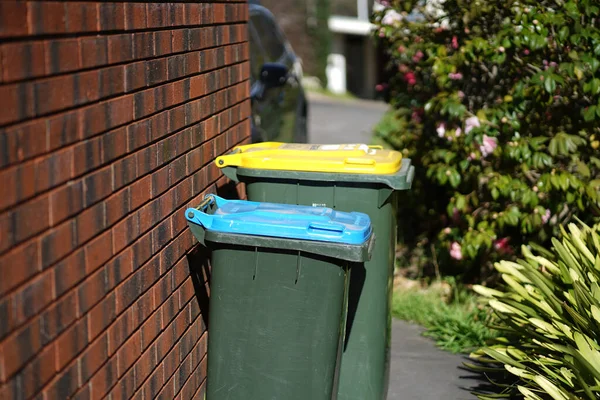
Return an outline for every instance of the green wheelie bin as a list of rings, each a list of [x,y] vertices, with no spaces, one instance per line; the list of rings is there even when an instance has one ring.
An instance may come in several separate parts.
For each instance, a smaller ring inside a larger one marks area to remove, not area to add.
[[[401,153],[372,146],[355,144],[345,145],[311,145],[268,142],[236,147],[228,154],[217,158],[215,162],[231,180],[245,183],[248,200],[325,207],[330,207],[337,210],[362,212],[370,216],[377,241],[370,261],[360,268],[353,268],[349,290],[347,327],[340,372],[338,400],[386,400],[389,379],[389,361],[391,342],[391,306],[397,224],[396,215],[399,192],[411,188],[414,171],[409,159],[403,159]]]
[[[366,214],[340,212],[329,209],[234,200],[230,201],[210,194],[198,207],[186,209],[186,219],[195,237],[210,250],[211,266],[208,332],[207,400],[258,400],[275,399],[298,400],[330,400],[337,398],[337,383],[346,316],[349,276],[353,268],[362,266],[369,258],[374,241],[370,219]]]

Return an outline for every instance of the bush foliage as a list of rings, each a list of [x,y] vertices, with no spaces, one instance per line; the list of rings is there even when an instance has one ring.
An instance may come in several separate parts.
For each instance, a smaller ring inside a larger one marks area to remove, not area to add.
[[[600,23],[600,8],[597,1],[587,0],[522,1],[448,0],[442,3],[400,0],[382,3],[387,7],[375,16],[376,36],[391,57],[391,66],[396,72],[388,87],[395,128],[379,131],[380,138],[410,157],[417,168],[414,187],[401,212],[401,226],[412,230],[410,247],[416,251],[434,245],[439,263],[449,273],[467,273],[466,279],[480,279],[479,273],[490,273],[495,259],[518,256],[521,244],[533,241],[547,247],[551,237],[559,233],[557,227],[578,217],[589,223],[600,215]],[[415,246],[416,241],[427,246]]]
[[[600,397],[600,271],[600,231],[598,226],[592,228],[570,224],[569,233],[563,232],[563,240],[552,239],[553,251],[532,252],[526,247],[523,251],[525,257],[517,262],[503,261],[495,265],[506,285],[504,292],[476,285],[475,290],[489,299],[489,305],[495,312],[496,328],[504,336],[495,340],[496,344],[478,350],[472,357],[485,364],[484,370],[491,373],[495,369],[504,369],[518,379],[516,384],[507,386],[502,393],[508,396],[519,393],[527,399],[537,400],[542,399],[568,400],[573,399],[596,399]]]

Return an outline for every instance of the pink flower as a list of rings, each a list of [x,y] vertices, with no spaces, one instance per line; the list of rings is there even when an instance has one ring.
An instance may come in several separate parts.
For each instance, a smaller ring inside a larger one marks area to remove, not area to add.
[[[465,120],[465,133],[467,133],[468,134],[473,128],[480,127],[480,122],[478,118],[479,117],[473,116]]]
[[[378,3],[381,4],[381,5],[386,7],[390,5],[389,1],[385,0],[379,0]]]
[[[445,130],[445,125],[442,121],[442,123],[440,123],[436,129],[436,131],[439,137],[442,138],[444,137],[446,131]]]
[[[401,44],[398,48],[398,52],[400,53],[404,53],[406,50],[406,48],[402,45]]]
[[[457,127],[455,131],[455,136],[458,137],[462,134],[462,129],[459,127]]]
[[[375,87],[376,91],[380,92],[383,91],[384,87],[382,84],[377,84]]]
[[[462,260],[463,257],[461,245],[457,242],[453,242],[451,245],[450,251],[450,255],[453,259],[458,260]]]
[[[456,49],[458,49],[459,45],[457,36],[453,36],[452,39],[451,43],[453,48]]]
[[[417,83],[415,74],[413,72],[409,71],[404,74],[404,78],[408,84],[409,85],[414,85]]]
[[[398,69],[401,73],[405,73],[409,71],[408,67],[404,64],[400,64],[398,68]]]
[[[460,73],[449,73],[448,76],[451,80],[459,80],[463,78],[463,77],[462,73],[458,72]]]
[[[467,158],[470,161],[474,160],[475,158],[476,160],[476,154],[473,152],[471,152]]]
[[[546,209],[545,213],[544,214],[541,218],[542,218],[542,222],[543,224],[547,224],[551,216],[551,213],[549,209]]]
[[[480,150],[482,154],[483,157],[487,157],[488,155],[492,154],[497,146],[497,142],[496,138],[490,137],[484,134],[483,137],[483,141],[481,147],[480,145]]]
[[[553,61],[549,63],[549,66],[554,68],[555,67],[557,66],[557,63]]]
[[[443,232],[446,234],[450,234],[451,232],[451,228],[449,227],[445,227],[447,228],[444,228]]]
[[[422,51],[419,50],[412,58],[413,62],[417,63],[420,62],[424,55]]]
[[[528,55],[530,54],[530,50],[528,49],[524,49],[523,52],[524,55]]]
[[[504,254],[510,254],[514,251],[513,250],[509,245],[510,238],[507,237],[494,241],[494,249],[499,252],[497,253]]]
[[[382,38],[386,36],[385,34],[385,30],[383,29],[384,28],[380,29],[379,33],[379,37]]]
[[[464,92],[459,90],[457,93],[457,95],[460,100],[464,99],[465,95]]]

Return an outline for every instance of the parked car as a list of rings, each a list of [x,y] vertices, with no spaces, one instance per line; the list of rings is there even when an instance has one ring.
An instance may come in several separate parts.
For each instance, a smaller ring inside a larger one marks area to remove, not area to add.
[[[259,4],[258,0],[250,0],[249,7],[249,34],[251,79],[252,123],[252,142],[271,141],[304,143],[308,142],[307,123],[308,104],[302,85],[302,69],[300,61],[270,11]]]

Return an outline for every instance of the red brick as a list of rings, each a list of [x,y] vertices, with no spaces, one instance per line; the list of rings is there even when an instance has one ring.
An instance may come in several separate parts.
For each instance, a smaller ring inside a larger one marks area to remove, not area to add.
[[[41,76],[45,74],[44,47],[42,42],[37,42],[33,41],[31,42],[6,43],[0,47],[0,51],[3,60],[2,69],[2,77],[7,82]],[[0,15],[4,15],[1,8],[5,3],[0,4]]]
[[[87,382],[101,366],[105,363],[108,358],[108,335],[105,333],[91,343],[80,357],[81,377],[82,382]]]
[[[76,243],[77,243],[75,231],[76,226],[74,220],[69,220],[57,227],[44,234],[44,235],[41,239],[41,250],[42,268],[46,268],[53,264],[64,257],[76,248]]]
[[[135,372],[135,387],[139,387],[146,379],[158,364],[157,360],[156,349],[156,345],[151,345],[142,355],[139,360],[134,366]]]
[[[155,90],[150,89],[145,91],[139,92],[134,95],[134,118],[136,119],[144,117],[153,113],[156,111]]]
[[[93,172],[93,173],[85,177],[83,181],[84,191],[84,205],[87,207],[108,196],[112,191],[112,175],[111,166]]]
[[[172,53],[172,48],[171,31],[155,31],[154,34],[154,39],[155,57],[163,56]]]
[[[27,26],[27,4],[19,2],[2,2],[0,5],[0,37],[10,37],[26,35],[28,33]]]
[[[171,3],[170,2],[168,12],[169,10],[169,21],[171,26],[181,26],[186,24],[185,11],[185,4]]]
[[[71,398],[72,396],[80,385],[79,374],[80,376],[79,362],[75,361],[68,366],[65,370],[59,372],[55,379],[53,379],[49,385],[43,391],[44,398],[51,399],[64,399]]]
[[[152,178],[149,174],[141,179],[132,184],[130,188],[131,192],[131,209],[136,209],[151,199],[152,195]]]
[[[160,310],[151,315],[144,323],[140,329],[142,334],[141,341],[142,349],[146,349],[154,340],[158,336],[161,331],[162,319]]]
[[[59,299],[42,313],[41,322],[42,342],[48,343],[61,333],[77,319],[79,315],[78,313],[76,292],[71,291]]]
[[[164,302],[161,308],[162,314],[162,326],[165,330],[171,323],[177,314],[178,308],[178,294],[174,293]]]
[[[36,105],[36,115],[42,115],[71,107],[76,103],[73,95],[74,91],[74,79],[73,75],[64,75],[62,76],[37,81],[34,86]]]
[[[46,272],[27,282],[25,286],[21,288],[11,296],[12,306],[14,313],[14,320],[17,325],[20,325],[33,317],[49,304],[54,299],[53,282],[53,271],[46,271]]]
[[[98,137],[78,142],[73,151],[74,157],[74,175],[79,176],[98,167],[102,164],[102,137]]]
[[[108,263],[105,268],[107,276],[107,290],[110,290],[114,288],[133,272],[133,262],[132,258],[133,254],[131,247],[128,247],[120,254]]]
[[[80,138],[81,138],[81,133],[80,126],[78,122],[78,114],[76,111],[67,113],[48,119],[47,141],[50,146],[48,150],[52,150],[74,142]]]
[[[121,30],[125,29],[125,11],[123,3],[113,3],[103,2],[98,4],[99,12],[99,20],[100,30],[105,31],[114,31]]]
[[[109,128],[113,128],[118,126],[132,121],[133,117],[133,104],[134,95],[127,95],[108,102],[108,110],[111,116],[109,125],[108,126]]]
[[[129,338],[117,352],[116,358],[117,356],[118,375],[119,377],[123,375],[139,358],[142,352],[141,345],[141,332],[137,332]]]
[[[119,128],[105,134],[101,136],[102,140],[102,159],[104,163],[110,162],[122,156],[127,153],[127,128]]]
[[[0,276],[3,276],[0,280],[0,296],[31,277],[41,270],[40,250],[39,241],[35,240],[26,243],[18,247],[13,248],[10,252],[0,256]]]
[[[147,28],[146,7],[146,3],[125,3],[125,30],[134,30],[143,29]]]
[[[80,2],[74,3],[68,2],[65,3],[66,17],[66,32],[72,33],[81,32],[88,32],[99,31],[98,22],[99,22],[97,10],[97,4],[93,3],[84,3]]]
[[[113,358],[103,365],[97,373],[92,378],[90,382],[91,384],[91,400],[98,400],[104,398],[105,394],[116,384],[118,379],[116,358]]]
[[[133,53],[132,34],[122,34],[120,35],[116,35],[108,36],[107,40],[108,48],[108,64],[127,62],[133,60]]]
[[[134,329],[133,322],[133,311],[131,308],[127,308],[108,329],[109,343],[109,355],[114,354],[117,349],[123,344],[130,335]]]
[[[138,60],[150,58],[155,56],[155,50],[154,33],[150,32],[137,32],[132,35],[133,41],[133,51],[134,59]]]
[[[86,266],[85,270],[88,274],[94,271],[108,261],[112,256],[112,232],[107,231],[86,245],[84,249],[85,250]]]
[[[106,207],[107,223],[108,227],[114,224],[129,213],[130,209],[130,188],[126,188],[114,194],[105,201]]]
[[[67,363],[76,357],[88,344],[88,336],[86,319],[84,319],[71,326],[60,336],[58,338],[56,342],[56,367],[57,371],[63,369]]]
[[[117,190],[124,186],[129,184],[135,180],[138,176],[137,167],[137,155],[133,154],[122,159],[112,164],[112,176],[114,186],[114,190]]]
[[[106,228],[107,224],[106,219],[106,204],[102,202],[91,207],[89,206],[80,214],[76,217],[77,235],[78,244],[83,244]]]
[[[134,316],[134,324],[136,327],[141,325],[150,315],[154,311],[153,294],[152,290],[148,290],[131,306],[135,309]]]
[[[144,398],[153,399],[158,395],[159,390],[162,386],[164,382],[163,371],[163,367],[160,363],[152,373],[147,382],[145,382],[142,388]]]
[[[33,199],[20,205],[9,214],[5,214],[11,218],[11,222],[10,227],[14,243],[18,243],[50,227],[49,218],[49,196],[45,195]],[[6,245],[11,246],[11,238],[4,238],[1,240],[5,243],[0,244],[0,249],[4,250]]]
[[[140,89],[147,86],[145,69],[146,71],[146,63],[144,61],[125,65],[125,91],[128,92],[135,90]]]
[[[85,258],[83,250],[78,250],[57,264],[55,268],[55,288],[56,296],[58,297],[63,294],[63,293],[85,277]]]
[[[168,3],[147,3],[147,10],[146,12],[148,20],[148,28],[159,28],[168,26],[168,9],[167,7]]]
[[[118,382],[108,395],[111,400],[127,400],[132,399],[135,391],[135,370],[136,369],[132,368],[122,376],[121,376]],[[141,394],[141,391],[137,392]]]
[[[63,150],[51,153],[51,154],[37,160],[35,164],[35,172],[36,192],[41,192],[67,181],[73,177],[74,170],[73,166],[74,162],[74,153],[72,148],[68,148]]]
[[[133,263],[135,267],[142,265],[145,262],[152,256],[152,234],[153,233],[149,232],[133,244]]]
[[[32,85],[25,83],[19,83],[0,86],[0,96],[3,100],[3,107],[0,108],[0,124],[6,124],[26,119],[35,115],[35,97]],[[21,159],[21,155],[17,154],[17,158]],[[34,139],[39,141],[39,136]],[[24,149],[20,145],[19,149]],[[45,125],[43,127],[45,131]]]
[[[80,62],[80,48],[78,39],[58,39],[45,42],[45,59],[47,72],[51,74],[73,71],[80,69],[82,66]]]
[[[81,211],[83,207],[82,190],[83,186],[81,181],[69,181],[67,184],[62,186],[50,194],[50,222],[53,227],[67,218]]]
[[[119,223],[113,228],[112,233],[113,238],[112,245],[112,253],[118,253],[131,243],[136,240],[140,233],[140,227],[139,218],[138,214],[134,214]]]
[[[104,68],[99,71],[99,78],[101,83],[99,89],[99,94],[100,98],[104,98],[124,93],[125,89],[125,68],[122,66],[116,66],[114,67]]]
[[[111,293],[97,305],[88,313],[88,340],[92,340],[107,328],[116,318],[116,306],[114,293]]]
[[[107,273],[106,269],[100,269],[94,273],[78,286],[77,290],[78,296],[79,313],[84,314],[100,301],[108,293],[107,280]]]
[[[108,40],[106,36],[96,36],[94,37],[84,37],[79,39],[82,59],[82,68],[88,68],[106,65],[108,62]]]
[[[204,95],[208,92],[206,80],[206,75],[198,75],[200,76],[195,76],[191,78],[190,83],[190,91],[189,98],[196,98]]]
[[[179,308],[182,309],[190,300],[194,299],[195,295],[194,286],[191,277],[188,277],[186,280],[178,290],[179,298]]]
[[[148,85],[152,86],[167,80],[167,61],[164,57],[160,59],[147,61],[146,64],[146,77]]]
[[[185,52],[189,51],[190,45],[189,33],[190,33],[188,29],[179,29],[172,31],[172,49],[173,53]]]
[[[10,377],[19,370],[36,354],[40,351],[42,347],[40,318],[35,318],[22,328],[15,332],[3,342],[2,353],[4,360],[4,373],[6,377]]]
[[[25,366],[25,368],[12,378],[12,381],[16,383],[17,388],[17,392],[13,391],[13,395],[19,395],[25,398],[32,398],[55,374],[54,368],[47,367],[55,365],[55,351],[53,345],[47,347]]]

